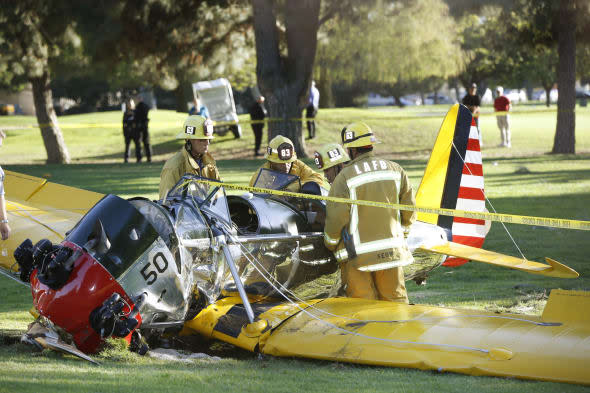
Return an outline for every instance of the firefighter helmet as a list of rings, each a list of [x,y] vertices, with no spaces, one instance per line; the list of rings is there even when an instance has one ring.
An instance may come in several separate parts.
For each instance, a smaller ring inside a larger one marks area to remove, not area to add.
[[[316,165],[318,169],[322,170],[326,170],[332,167],[341,163],[344,163],[350,160],[350,157],[341,145],[334,143],[330,143],[322,146],[314,153],[314,160]]]
[[[213,139],[213,124],[211,120],[199,115],[192,115],[187,118],[184,123],[183,127],[183,131],[179,133],[176,137],[178,139]]]
[[[297,158],[293,143],[290,139],[280,135],[272,139],[269,143],[265,157],[268,161],[276,163],[289,163],[295,161]]]
[[[366,124],[362,122],[355,122],[347,126],[342,130],[341,135],[343,147],[348,148],[371,146],[377,142],[377,141],[370,127]]]

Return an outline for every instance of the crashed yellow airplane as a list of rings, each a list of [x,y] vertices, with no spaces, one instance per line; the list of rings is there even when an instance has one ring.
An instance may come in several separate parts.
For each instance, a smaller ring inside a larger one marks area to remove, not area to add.
[[[10,252],[0,260],[8,274],[30,284],[40,329],[25,334],[25,340],[84,357],[99,350],[108,336],[125,337],[130,343],[130,348],[141,353],[148,349],[141,335],[153,337],[165,332],[183,335],[197,334],[222,340],[248,350],[276,356],[293,356],[378,365],[589,384],[590,377],[586,371],[590,355],[590,293],[553,290],[541,317],[346,298],[329,296],[337,266],[332,254],[323,247],[321,214],[326,206],[320,201],[253,194],[226,196],[222,184],[204,185],[202,179],[184,178],[163,201],[152,202],[144,198],[123,199],[50,183],[41,179],[8,171],[5,182],[12,236],[4,245]],[[467,109],[456,104],[446,115],[417,195],[417,204],[424,207],[480,211],[486,209],[478,132]],[[442,264],[459,265],[470,260],[561,278],[576,278],[577,272],[548,258],[546,264],[481,250],[488,227],[484,221],[423,213],[407,239],[416,261],[405,269],[407,279],[423,280],[430,270]],[[267,177],[285,186],[292,178],[279,179],[275,175]]]

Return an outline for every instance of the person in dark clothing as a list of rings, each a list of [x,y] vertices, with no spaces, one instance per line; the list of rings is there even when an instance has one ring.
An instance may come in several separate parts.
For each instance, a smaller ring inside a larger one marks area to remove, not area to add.
[[[142,98],[138,96],[138,103],[136,106],[134,114],[135,116],[135,124],[137,131],[139,139],[142,141],[147,161],[151,163],[151,148],[149,138],[148,121],[149,123],[148,115],[149,109],[148,105],[144,103]]]
[[[479,128],[479,119],[481,100],[477,93],[477,85],[473,82],[468,91],[468,94],[464,96],[462,100],[462,104],[466,106],[472,113],[479,133],[479,137],[480,147],[483,147],[483,139],[481,134],[481,130]]]
[[[252,121],[260,121],[251,124],[255,137],[255,141],[254,156],[261,156],[260,148],[263,134],[264,122],[262,122],[265,118],[267,114],[264,104],[265,98],[261,95],[259,95],[256,100],[251,106],[249,110],[250,117]]]
[[[125,144],[124,157],[124,162],[128,163],[130,152],[130,145],[133,140],[135,147],[135,153],[137,162],[140,162],[142,157],[141,152],[141,147],[137,130],[135,124],[135,118],[134,114],[135,108],[134,100],[130,99],[125,102],[125,106],[123,118],[123,132]]]
[[[472,113],[476,120],[477,125],[478,123],[478,118],[480,111],[481,100],[476,91],[477,90],[477,86],[474,82],[469,89],[467,94],[462,98],[462,104],[466,106]]]

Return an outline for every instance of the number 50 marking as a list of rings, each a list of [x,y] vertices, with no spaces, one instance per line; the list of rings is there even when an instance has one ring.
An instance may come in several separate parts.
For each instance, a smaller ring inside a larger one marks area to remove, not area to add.
[[[148,285],[152,285],[157,279],[159,273],[164,273],[168,267],[168,262],[163,253],[159,252],[155,254],[155,255],[152,261],[154,266],[155,270],[148,270],[152,264],[152,263],[148,262],[140,271],[142,276]]]

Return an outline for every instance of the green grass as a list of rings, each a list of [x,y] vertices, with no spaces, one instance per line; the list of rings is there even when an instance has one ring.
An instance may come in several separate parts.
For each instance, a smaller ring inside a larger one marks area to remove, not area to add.
[[[356,108],[320,109],[317,119],[317,138],[306,143],[309,151],[324,143],[338,141],[340,130],[349,123],[362,120],[372,126],[377,136],[383,143],[377,146],[377,152],[390,158],[427,159],[443,117],[449,106],[438,105],[402,109],[393,107],[370,108],[366,109]],[[73,163],[121,163],[123,140],[121,124],[122,116],[120,112],[97,113],[59,117],[59,121]],[[494,115],[490,116],[490,108],[484,108],[480,126],[483,133],[485,157],[536,155],[549,152],[552,147],[556,121],[555,107],[548,109],[540,105],[517,106],[512,116],[513,150],[495,148],[501,142]],[[1,151],[1,164],[43,164],[47,156],[38,130],[32,126],[37,123],[34,117],[13,116],[0,118],[0,128],[6,129],[8,137]],[[150,111],[150,136],[154,152],[154,160],[162,162],[181,146],[182,142],[174,139],[180,129],[186,114],[165,110]],[[243,124],[243,139],[236,140],[230,133],[213,140],[211,149],[217,159],[251,158],[253,151],[253,134],[249,125]],[[576,147],[578,152],[590,152],[590,107],[577,107]],[[248,115],[241,115],[240,120],[249,120]]]
[[[219,362],[170,363],[137,356],[101,358],[102,366],[96,367],[64,355],[47,353],[32,355],[30,348],[17,343],[18,337],[32,319],[28,313],[31,303],[29,289],[0,276],[0,339],[0,391],[177,391],[183,390],[238,391],[403,391],[407,392],[440,391],[524,392],[583,391],[581,386],[485,377],[474,377],[399,369],[361,366],[319,361],[269,358],[260,361],[253,355],[230,352]],[[590,220],[590,109],[579,108],[577,114],[577,151],[584,153],[573,156],[546,155],[552,145],[555,123],[555,111],[547,111],[542,107],[527,106],[513,116],[513,149],[498,149],[499,134],[493,117],[482,117],[481,126],[484,136],[484,167],[487,197],[499,213]],[[0,164],[7,169],[47,178],[51,181],[105,193],[113,193],[126,197],[138,195],[156,199],[160,171],[164,160],[181,146],[173,139],[185,115],[167,111],[150,112],[152,140],[156,154],[152,164],[122,164],[121,114],[117,112],[61,117],[60,123],[74,163],[66,166],[43,164],[45,156],[39,132],[31,129],[9,129],[8,136],[0,150]],[[547,256],[573,267],[582,275],[576,280],[553,279],[471,262],[461,268],[435,270],[424,287],[408,283],[410,301],[418,303],[536,314],[540,313],[552,288],[590,290],[588,232],[516,225],[508,225],[508,230],[526,258],[539,260]],[[378,153],[397,160],[406,168],[414,186],[418,185],[443,115],[431,118],[429,111],[443,112],[445,107],[320,110],[318,122],[318,140],[308,146],[337,140],[342,126],[356,120],[366,120],[384,143],[378,146]],[[249,159],[253,143],[250,128],[246,124],[242,141],[229,136],[216,139],[211,149],[217,158],[223,180],[245,184],[262,160]],[[484,248],[513,255],[520,253],[500,223],[493,223]],[[35,123],[31,117],[0,117],[0,129]],[[89,129],[81,123],[101,125]]]
[[[164,362],[136,356],[133,362],[103,361],[102,366],[95,366],[66,357],[52,354],[33,357],[16,344],[11,351],[0,348],[0,392],[141,392],[146,391],[169,392],[193,391],[204,392],[306,392],[311,391],[338,392],[388,392],[471,391],[496,393],[499,387],[505,392],[553,392],[560,391],[580,392],[585,391],[585,387],[486,377],[468,377],[452,374],[441,374],[414,370],[370,367],[328,362],[265,358],[261,360],[242,360],[227,358],[217,361],[202,360],[187,364]]]

